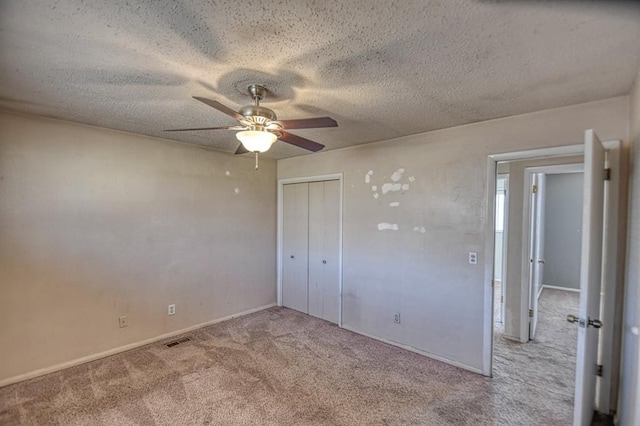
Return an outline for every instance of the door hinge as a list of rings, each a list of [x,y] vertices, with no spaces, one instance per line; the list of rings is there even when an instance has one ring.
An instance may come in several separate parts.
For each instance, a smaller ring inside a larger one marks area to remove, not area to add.
[[[529,316],[531,319],[534,315],[534,311],[533,309],[529,309]]]
[[[604,376],[603,375],[603,365],[596,365],[596,375],[600,377]]]
[[[538,185],[533,185],[532,187],[532,191],[535,195],[538,191]]]
[[[605,168],[604,171],[604,179],[605,181],[609,181],[611,176],[611,169],[609,168]]]

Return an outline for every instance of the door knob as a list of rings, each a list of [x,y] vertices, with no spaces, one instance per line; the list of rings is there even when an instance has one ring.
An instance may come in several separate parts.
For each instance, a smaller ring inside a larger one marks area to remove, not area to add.
[[[328,262],[325,260],[323,260],[322,263],[325,264]]]
[[[540,264],[544,264],[545,262],[545,260],[543,259],[539,259],[538,262]]]
[[[292,255],[290,257],[291,259],[295,259],[293,258],[296,256]]]
[[[592,326],[597,329],[601,328],[603,324],[602,323],[601,321],[596,319],[592,320],[590,318],[589,323],[589,325]]]
[[[600,320],[596,319],[590,319],[586,320],[582,318],[580,318],[574,315],[567,315],[567,321],[571,323],[578,323],[579,326],[583,328],[588,328],[586,327],[591,326],[597,329],[601,328],[603,324]]]

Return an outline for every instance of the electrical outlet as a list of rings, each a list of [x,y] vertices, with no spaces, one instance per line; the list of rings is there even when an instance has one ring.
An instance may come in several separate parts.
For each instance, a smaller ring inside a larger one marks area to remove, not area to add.
[[[478,256],[477,252],[469,252],[468,257],[469,255],[469,264],[477,264],[478,260]]]
[[[395,313],[394,316],[394,323],[400,324],[401,322],[401,318],[400,313]]]
[[[123,316],[119,317],[119,327],[122,328],[127,327],[128,325],[128,317],[126,316]]]
[[[176,309],[175,304],[171,304],[169,305],[168,306],[168,315],[175,315],[176,311]]]

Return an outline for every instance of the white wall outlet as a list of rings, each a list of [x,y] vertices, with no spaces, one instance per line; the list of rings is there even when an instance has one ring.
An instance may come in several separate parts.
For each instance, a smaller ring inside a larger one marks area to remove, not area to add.
[[[394,316],[394,323],[400,324],[401,322],[401,318],[400,313],[395,313]]]
[[[468,255],[468,259],[469,264],[477,264],[478,260],[478,256],[477,252],[469,252]]]
[[[128,317],[126,316],[123,316],[119,317],[119,327],[122,328],[127,327],[128,325]]]
[[[168,306],[168,315],[175,315],[176,311],[176,309],[175,304],[171,304],[169,305]]]

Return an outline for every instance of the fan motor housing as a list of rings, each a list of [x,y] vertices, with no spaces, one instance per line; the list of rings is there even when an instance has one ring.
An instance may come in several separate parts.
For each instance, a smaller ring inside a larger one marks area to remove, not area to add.
[[[277,117],[274,111],[268,108],[259,106],[244,106],[238,112],[245,117],[239,121],[244,125],[247,126],[251,129],[256,130],[262,130],[271,125],[277,118]]]
[[[249,105],[242,107],[239,111],[240,114],[246,117],[262,117],[267,119],[273,121],[277,120],[277,117],[274,111],[268,108],[260,106]]]

